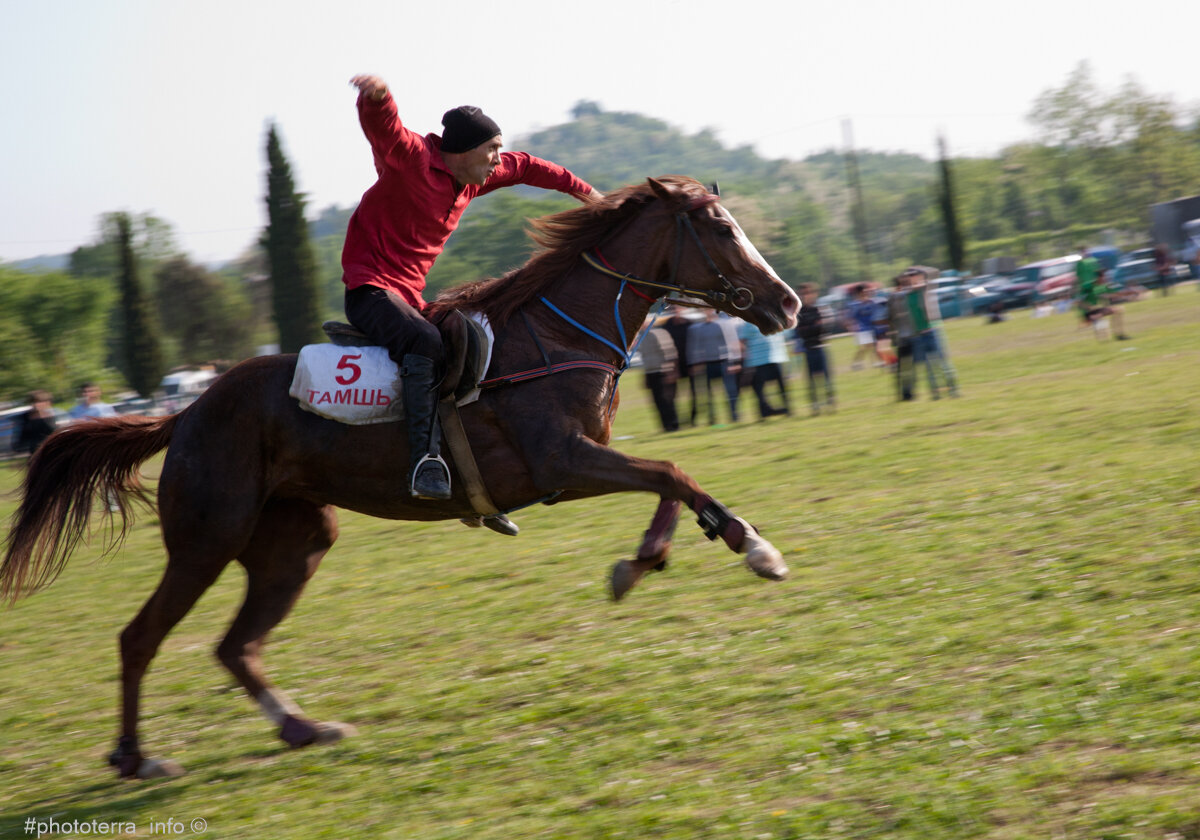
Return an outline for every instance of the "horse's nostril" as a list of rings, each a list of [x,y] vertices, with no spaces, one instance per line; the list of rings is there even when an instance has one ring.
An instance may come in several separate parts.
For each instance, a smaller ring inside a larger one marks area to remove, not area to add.
[[[786,314],[791,315],[797,314],[800,308],[800,302],[793,296],[789,296],[785,301],[783,307]]]

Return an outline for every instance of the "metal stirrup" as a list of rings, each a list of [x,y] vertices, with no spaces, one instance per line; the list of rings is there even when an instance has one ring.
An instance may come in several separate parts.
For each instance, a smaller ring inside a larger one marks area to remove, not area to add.
[[[440,455],[426,454],[417,463],[412,470],[412,480],[410,486],[410,492],[415,492],[415,487],[419,473],[424,465],[428,462],[439,464],[449,489],[451,482],[448,466],[444,460]]]

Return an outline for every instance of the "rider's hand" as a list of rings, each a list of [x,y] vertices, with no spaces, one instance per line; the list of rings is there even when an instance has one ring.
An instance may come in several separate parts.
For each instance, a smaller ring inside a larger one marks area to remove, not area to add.
[[[358,89],[361,94],[377,102],[383,99],[387,92],[387,86],[383,79],[378,76],[367,74],[355,75],[349,82]]]

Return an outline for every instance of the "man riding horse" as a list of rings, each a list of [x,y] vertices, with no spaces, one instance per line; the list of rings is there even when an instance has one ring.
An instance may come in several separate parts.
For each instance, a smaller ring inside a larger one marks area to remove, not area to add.
[[[503,140],[499,126],[476,107],[460,106],[443,114],[444,134],[420,136],[403,125],[385,82],[375,75],[357,75],[350,81],[359,91],[357,106],[360,122],[373,153],[378,179],[364,194],[349,223],[342,256],[346,316],[353,325],[386,350],[401,370],[410,455],[409,490],[415,498],[439,500],[451,499],[449,469],[440,455],[440,436],[436,408],[438,384],[444,373],[444,352],[439,331],[421,315],[427,275],[472,198],[503,187],[524,184],[567,193],[580,199],[602,196],[596,190],[561,166],[522,152],[500,152]],[[486,524],[503,533],[516,533],[516,528],[501,514]]]

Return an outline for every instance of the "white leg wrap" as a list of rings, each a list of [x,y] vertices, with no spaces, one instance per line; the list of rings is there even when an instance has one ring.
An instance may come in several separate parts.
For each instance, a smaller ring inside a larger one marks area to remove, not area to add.
[[[759,576],[773,580],[782,580],[788,575],[788,568],[780,552],[770,542],[765,539],[748,523],[738,518],[745,530],[745,535],[740,551],[745,554],[745,564]]]

